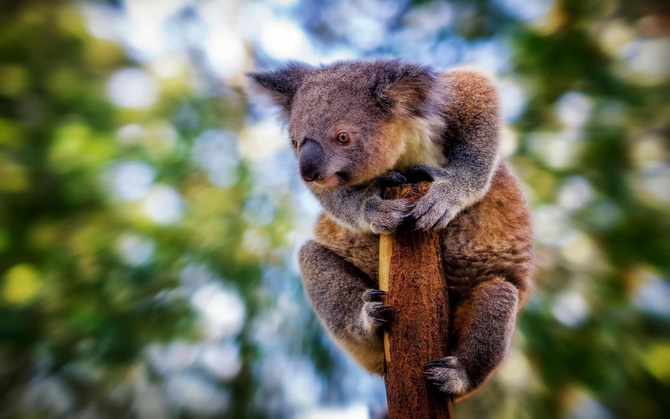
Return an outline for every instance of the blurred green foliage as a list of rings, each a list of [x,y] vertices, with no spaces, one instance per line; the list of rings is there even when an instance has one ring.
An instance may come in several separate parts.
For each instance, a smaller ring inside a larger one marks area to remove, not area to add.
[[[111,103],[106,92],[110,77],[120,69],[136,67],[118,43],[92,37],[84,26],[76,2],[15,2],[0,14],[0,279],[0,415],[20,416],[19,411],[68,415],[90,405],[106,416],[126,412],[132,401],[127,394],[111,395],[114,389],[132,382],[147,344],[199,338],[188,296],[179,290],[180,276],[189,264],[201,264],[225,279],[246,300],[256,300],[262,259],[270,263],[274,255],[243,246],[243,235],[251,229],[240,216],[249,200],[249,170],[240,163],[235,170],[237,182],[226,188],[215,187],[191,157],[194,138],[207,130],[238,129],[244,122],[244,109],[224,96],[198,96],[180,79],[164,87],[154,105],[146,109],[121,108]],[[109,194],[110,173],[116,163],[141,162],[155,171],[154,183],[175,190],[187,204],[178,223],[160,223],[147,215],[146,203]],[[54,412],[42,403],[26,401],[27,388],[36,376],[56,376],[72,389],[70,405]],[[249,363],[245,363],[235,382],[231,411],[249,411],[253,389]],[[268,241],[267,248],[281,251],[287,211],[280,205],[273,215],[274,223],[254,229]],[[152,249],[148,260],[128,261],[119,249],[126,238],[144,243]],[[237,339],[248,360],[253,359],[253,348],[244,329]],[[144,127],[125,141],[119,130],[128,125]],[[246,306],[247,319],[253,319],[255,305]]]
[[[249,141],[250,110],[237,84],[228,85],[210,71],[198,48],[187,48],[185,71],[158,81],[127,45],[90,35],[81,13],[82,3],[62,1],[1,1],[0,6],[0,417],[130,416],[145,417],[293,417],[299,412],[283,398],[292,384],[298,394],[311,388],[294,382],[301,371],[312,370],[322,378],[322,403],[346,404],[359,389],[349,380],[340,354],[330,346],[301,295],[298,277],[290,268],[296,225],[301,214],[292,186],[260,187],[253,159],[240,148],[266,143]],[[509,47],[510,64],[499,75],[523,89],[525,104],[519,114],[508,121],[514,152],[510,158],[528,189],[538,229],[536,290],[519,318],[519,329],[509,361],[483,391],[456,407],[456,417],[533,418],[574,417],[661,418],[670,408],[670,284],[670,186],[667,181],[670,134],[669,73],[649,75],[630,67],[612,45],[668,38],[670,30],[662,18],[640,37],[644,18],[670,15],[664,2],[557,0],[540,20],[526,21],[510,12],[514,0],[441,1],[401,2],[399,14],[386,22],[386,41],[359,56],[386,53],[411,56],[414,39],[405,46],[387,40],[401,31],[415,32],[408,15],[430,16],[434,7],[446,2],[454,13],[420,42],[432,47],[444,41],[472,46],[493,40]],[[193,389],[169,368],[214,344],[234,348],[227,364],[234,372],[216,374],[189,360],[215,390],[208,393],[196,386],[200,410],[173,401]],[[330,49],[346,43],[324,4],[307,1],[291,17],[304,23],[312,38]],[[199,289],[210,290],[229,306],[217,307],[219,316],[242,316],[226,336],[208,332]],[[229,147],[233,163],[223,182],[200,160],[212,151],[207,144]],[[118,104],[133,97],[133,77],[147,77],[157,83],[154,101],[147,106]],[[142,193],[129,192],[114,182],[122,171]],[[260,62],[274,62],[251,42],[250,50]],[[177,353],[161,366],[154,354]],[[121,2],[98,2],[117,10]],[[114,80],[122,80],[120,93],[113,91]],[[281,350],[294,362],[282,364]],[[181,17],[188,24],[188,6]],[[275,177],[292,176],[286,169]]]

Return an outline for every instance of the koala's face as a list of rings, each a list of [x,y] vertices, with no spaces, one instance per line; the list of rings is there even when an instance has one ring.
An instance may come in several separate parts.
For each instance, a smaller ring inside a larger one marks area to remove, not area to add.
[[[405,64],[392,60],[379,60],[368,62],[346,62],[318,68],[296,63],[290,64],[278,70],[250,74],[256,85],[282,107],[300,170],[301,177],[306,181],[325,188],[336,188],[364,183],[393,168],[404,150],[403,122],[411,115],[416,115],[430,88],[434,75],[426,68]]]
[[[318,73],[306,78],[294,97],[288,120],[288,129],[298,161],[301,177],[307,182],[313,182],[320,186],[331,188],[362,183],[392,168],[398,156],[394,149],[386,143],[394,116],[382,111],[370,92],[370,88],[364,77],[352,77],[351,71],[335,70]]]

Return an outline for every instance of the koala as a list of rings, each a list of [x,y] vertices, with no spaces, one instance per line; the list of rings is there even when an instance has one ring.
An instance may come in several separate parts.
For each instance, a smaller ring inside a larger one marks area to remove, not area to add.
[[[369,371],[383,375],[383,327],[393,321],[393,308],[385,304],[385,292],[378,289],[379,235],[393,232],[408,219],[418,228],[438,230],[443,250],[443,270],[447,280],[451,310],[450,353],[423,366],[426,379],[451,398],[461,399],[482,386],[506,356],[515,327],[516,315],[529,290],[533,249],[530,216],[522,193],[506,162],[499,157],[500,117],[496,87],[492,80],[476,71],[456,68],[442,73],[425,66],[393,59],[341,62],[317,67],[294,62],[277,69],[249,74],[252,89],[268,95],[281,111],[298,164],[300,176],[325,210],[315,226],[315,238],[300,248],[299,259],[304,288],[318,317],[333,339]],[[385,187],[424,180],[432,181],[428,193],[412,205],[404,199],[383,199]]]

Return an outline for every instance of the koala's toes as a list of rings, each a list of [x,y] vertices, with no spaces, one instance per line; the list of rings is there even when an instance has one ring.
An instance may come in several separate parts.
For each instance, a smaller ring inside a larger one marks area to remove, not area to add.
[[[399,172],[395,171],[388,171],[376,179],[381,187],[390,187],[397,186],[408,182],[405,176]]]
[[[452,355],[441,359],[429,362],[424,367],[424,375],[427,381],[443,392],[453,397],[459,397],[465,395],[470,389],[471,385],[466,371],[458,359]]]
[[[388,234],[394,232],[410,213],[412,208],[411,204],[402,198],[397,200],[381,200],[373,211],[368,214],[368,218],[370,222],[371,230],[377,234]]]
[[[447,206],[437,198],[427,195],[425,197],[418,201],[412,212],[412,216],[414,219],[417,228],[423,230],[438,229],[442,229],[446,227],[453,217],[451,212]]]
[[[392,316],[392,306],[386,305],[380,301],[374,301],[370,302],[365,302],[363,309],[363,313],[366,318],[366,322],[369,327],[373,329],[386,324],[390,323]]]
[[[363,294],[363,301],[368,302],[374,302],[378,301],[381,302],[387,294],[387,292],[383,290],[373,289],[367,289]]]

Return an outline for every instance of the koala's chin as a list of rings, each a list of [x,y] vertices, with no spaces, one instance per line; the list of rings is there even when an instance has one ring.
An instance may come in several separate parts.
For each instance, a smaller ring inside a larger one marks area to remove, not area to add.
[[[322,180],[317,180],[313,181],[314,184],[320,187],[328,189],[337,189],[346,186],[346,184],[343,180],[338,173],[335,173]]]
[[[346,172],[342,171],[336,171],[331,174],[325,177],[307,181],[303,176],[303,180],[310,185],[316,186],[320,189],[325,190],[336,190],[355,185],[354,184],[353,180]]]

